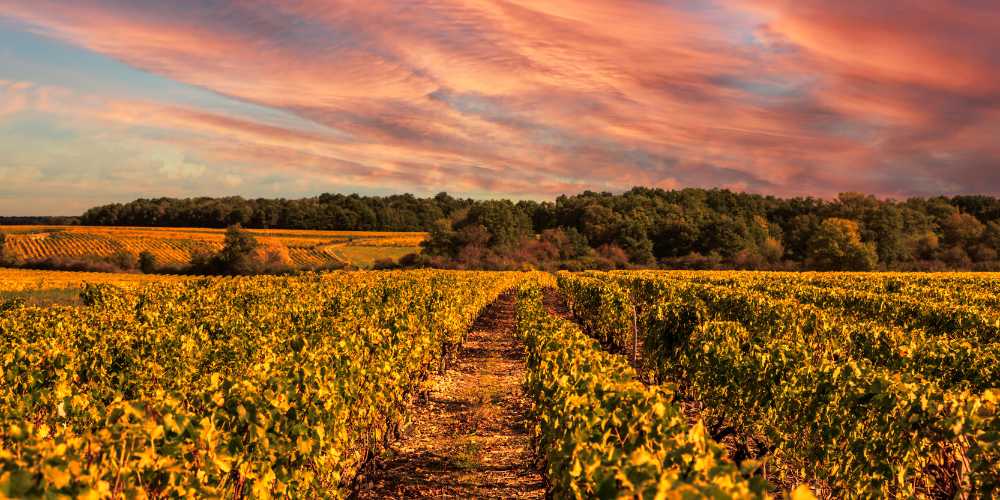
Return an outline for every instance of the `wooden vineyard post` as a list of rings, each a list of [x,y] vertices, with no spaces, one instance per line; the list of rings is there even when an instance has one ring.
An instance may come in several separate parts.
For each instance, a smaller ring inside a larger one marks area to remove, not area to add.
[[[634,367],[638,367],[638,338],[637,315],[637,308],[633,299],[632,308],[632,326],[633,340],[632,359],[632,363]]]

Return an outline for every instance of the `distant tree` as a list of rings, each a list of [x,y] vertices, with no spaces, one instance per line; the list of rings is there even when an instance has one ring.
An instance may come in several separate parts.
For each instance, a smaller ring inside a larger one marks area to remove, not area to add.
[[[808,248],[810,239],[819,227],[820,221],[819,217],[815,213],[797,214],[787,220],[784,227],[784,238],[782,242],[785,248],[785,252],[788,258],[801,262],[806,260],[809,252]]]
[[[156,255],[147,250],[140,253],[139,256],[139,267],[142,272],[147,274],[151,274],[157,272],[158,265]]]
[[[590,255],[593,251],[585,237],[578,231],[574,228],[568,228],[566,229],[559,228],[544,230],[541,235],[541,240],[551,243],[559,251],[559,259],[564,260],[569,260],[578,259]]]
[[[980,243],[972,247],[969,253],[972,259],[977,262],[985,262],[996,261],[1000,254],[992,247],[984,243]]]
[[[961,211],[953,205],[944,197],[935,197],[923,200],[909,200],[920,205],[919,211],[927,214],[932,222],[940,222]]]
[[[864,217],[861,221],[863,226],[862,238],[875,243],[879,259],[883,263],[891,264],[896,262],[909,260],[912,256],[905,245],[905,223],[902,211],[892,202],[875,203],[870,209],[865,212]],[[875,201],[873,197],[868,198]]]
[[[250,270],[255,274],[261,273],[272,274],[284,273],[291,270],[294,265],[287,247],[279,242],[271,242],[267,244],[259,244],[251,253],[248,260],[251,266]]]
[[[383,197],[367,197],[326,193],[317,197],[292,200],[244,199],[240,197],[175,199],[171,198],[141,199],[122,205],[114,204],[90,209],[80,219],[87,225],[113,225],[222,227],[239,224],[245,227],[270,228],[406,231],[428,230],[435,220],[450,216],[456,211],[471,205],[472,201],[453,198],[444,193],[432,199],[420,199],[408,194]]]
[[[945,262],[954,268],[964,269],[970,267],[972,263],[972,260],[967,251],[961,245],[953,245],[940,253],[940,258]]]
[[[645,229],[637,221],[632,221],[622,226],[616,239],[622,249],[628,256],[630,262],[642,265],[653,263],[655,262],[655,257],[653,251],[653,243],[649,238]]]
[[[598,246],[597,253],[600,258],[598,262],[600,263],[598,267],[603,268],[621,268],[628,264],[629,260],[628,256],[625,251],[616,245],[612,244],[607,244],[599,247]]]
[[[505,200],[501,201],[490,200],[475,204],[471,207],[465,220],[460,223],[459,229],[466,226],[482,226],[490,236],[488,244],[491,247],[510,247],[517,244],[524,238],[532,235],[533,229],[530,217],[515,207],[513,203]]]
[[[372,265],[372,269],[377,270],[390,270],[399,268],[399,264],[394,260],[390,258],[381,258],[375,260]]]
[[[1000,253],[1000,221],[991,221],[986,225],[981,238],[982,243],[987,246]]]
[[[127,251],[120,251],[107,258],[109,262],[120,270],[125,271],[133,271],[138,268],[139,262],[136,255]]]
[[[422,246],[425,252],[429,255],[455,257],[459,246],[457,242],[457,235],[453,228],[452,221],[441,218],[430,229],[428,238],[422,242]]]
[[[455,239],[459,247],[475,247],[485,249],[496,245],[497,238],[483,224],[471,224],[464,226],[456,232]]]
[[[237,224],[227,228],[224,241],[224,247],[216,257],[217,262],[222,271],[228,274],[254,274],[257,270],[257,266],[254,260],[254,256],[260,245],[254,236]]]
[[[950,203],[958,208],[963,212],[971,214],[981,221],[995,220],[1000,219],[1000,199],[994,197],[981,195],[972,195],[970,196],[956,196],[951,198]]]
[[[934,259],[940,246],[940,238],[933,232],[928,230],[922,233],[914,234],[910,240],[911,254],[920,259],[925,260],[929,260]]]
[[[982,236],[985,230],[985,226],[980,221],[970,214],[958,213],[954,213],[942,220],[939,224],[942,230],[945,244],[949,246],[957,246],[968,247]]]
[[[573,195],[563,195],[550,202],[458,199],[444,193],[431,198],[418,198],[408,194],[377,197],[325,193],[316,197],[290,200],[228,198],[142,199],[121,205],[114,204],[89,210],[80,219],[89,225],[147,225],[221,227],[237,222],[246,227],[402,231],[429,231],[423,257],[408,260],[406,266],[429,265],[445,267],[518,268],[523,261],[541,269],[601,267],[618,262],[623,251],[632,265],[708,268],[800,268],[815,264],[835,265],[819,257],[816,241],[831,237],[829,227],[820,232],[822,222],[831,218],[855,223],[861,242],[874,246],[879,264],[887,268],[939,270],[972,262],[986,271],[1000,255],[1000,198],[981,196],[914,198],[898,201],[857,193],[845,193],[831,201],[806,197],[784,199],[726,190],[690,188],[672,191],[637,187],[620,194],[587,191]],[[567,251],[564,235],[585,244],[587,248]],[[546,262],[558,253],[560,262]],[[856,248],[855,257],[866,253]],[[838,266],[847,258],[837,258]]]
[[[713,220],[701,229],[700,233],[699,250],[705,253],[716,252],[726,258],[730,258],[734,256],[741,250],[752,244],[747,237],[747,225],[727,214],[720,214],[713,217]]]
[[[782,259],[785,251],[783,245],[777,238],[769,237],[760,245],[760,252],[765,261],[770,264],[774,264],[779,263]]]
[[[534,228],[536,232],[543,231],[549,229],[554,229],[559,227],[555,204],[551,202],[543,202],[535,206],[530,214]]]
[[[659,258],[676,257],[687,255],[694,251],[700,238],[700,230],[697,224],[679,215],[670,214],[660,223],[653,225],[652,236],[655,256]]]
[[[877,261],[877,254],[873,244],[861,242],[860,230],[856,221],[838,218],[828,218],[822,222],[809,241],[808,250],[808,264],[817,270],[868,271],[875,268]]]
[[[223,272],[219,265],[219,260],[217,255],[204,249],[197,249],[192,252],[188,266],[188,271],[197,274],[215,274]]]
[[[619,227],[621,223],[621,218],[610,208],[606,206],[597,204],[590,204],[583,209],[580,215],[579,229],[592,245],[598,246],[613,243],[619,232]]]

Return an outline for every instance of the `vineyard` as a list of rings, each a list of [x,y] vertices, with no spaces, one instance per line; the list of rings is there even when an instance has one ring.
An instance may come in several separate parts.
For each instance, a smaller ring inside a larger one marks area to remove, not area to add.
[[[992,497],[1000,483],[1000,370],[998,276],[969,274],[845,274],[627,271],[547,274],[440,271],[340,272],[289,277],[167,279],[154,283],[83,284],[80,307],[5,307],[0,321],[0,496],[139,497],[398,497],[479,495],[526,498],[632,498]],[[520,458],[518,432],[526,433],[519,465],[489,457],[490,445]],[[503,373],[491,369],[485,343],[502,343]],[[463,433],[460,447],[437,446],[420,435],[444,439]],[[397,475],[421,473],[421,481],[406,491]],[[475,348],[467,344],[475,328],[510,328],[475,336]],[[508,482],[509,489],[485,489],[475,482]],[[442,416],[455,417],[456,429],[440,429]],[[540,487],[512,476],[538,474]],[[0,287],[18,286],[14,275],[0,278]],[[496,326],[476,326],[486,310]],[[72,286],[72,277],[59,274],[49,280]],[[406,466],[380,465],[386,455]]]
[[[403,419],[404,399],[461,339],[479,310],[515,282],[516,276],[417,272],[409,273],[346,273],[320,277],[227,279],[163,285],[141,290],[127,290],[101,285],[84,288],[85,308],[14,308],[0,315],[2,363],[0,394],[0,492],[10,496],[70,495],[75,496],[303,496],[310,492],[337,492],[347,487],[360,466],[386,445]]]
[[[951,497],[969,492],[990,498],[1000,482],[1000,420],[997,413],[1000,379],[997,337],[1000,321],[995,305],[996,276],[966,275],[709,273],[620,272],[560,276],[559,281],[581,323],[604,348],[630,358],[650,386],[668,387],[677,402],[690,407],[712,436],[726,441],[732,456],[758,462],[761,476],[780,490],[807,483],[814,491],[832,496]]]
[[[41,291],[65,289],[80,289],[89,284],[93,285],[102,284],[126,288],[140,287],[155,283],[176,282],[196,278],[176,276],[115,273],[99,273],[54,271],[0,268],[0,292],[12,292]]]
[[[189,263],[194,254],[218,252],[223,246],[224,229],[178,228],[83,227],[67,226],[0,226],[0,233],[7,233],[7,245],[12,257],[30,260],[38,260],[53,257],[107,256],[122,252],[136,255],[149,251],[159,263],[170,266],[181,266]],[[302,267],[318,267],[339,262],[366,267],[381,258],[398,258],[408,253],[418,252],[426,233],[390,233],[350,231],[262,230],[246,230],[263,244],[285,246],[292,263]]]

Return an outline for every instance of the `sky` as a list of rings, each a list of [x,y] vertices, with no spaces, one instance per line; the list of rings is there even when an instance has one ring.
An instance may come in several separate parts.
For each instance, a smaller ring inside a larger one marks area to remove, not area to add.
[[[173,0],[0,0],[0,215],[72,215],[99,204],[162,196],[304,197],[326,192],[450,194],[480,198],[547,199],[588,190],[620,192],[636,185],[661,188],[712,187],[783,196],[830,196],[853,190],[894,198],[947,194],[1000,194],[1000,5],[994,0],[733,0],[725,1],[585,0]]]

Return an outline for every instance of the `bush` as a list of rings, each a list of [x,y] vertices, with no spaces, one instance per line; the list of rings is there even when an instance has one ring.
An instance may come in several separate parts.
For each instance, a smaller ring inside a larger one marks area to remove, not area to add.
[[[248,260],[249,265],[254,274],[278,274],[290,272],[294,266],[288,250],[283,244],[277,242],[273,242],[265,245],[258,245],[251,253]]]
[[[18,267],[33,269],[87,272],[119,273],[136,271],[138,262],[134,255],[125,252],[121,252],[111,256],[86,255],[80,256],[54,256],[41,259],[29,260],[17,263]]]
[[[223,250],[215,257],[219,268],[224,274],[254,274],[254,257],[260,244],[253,235],[242,229],[241,225],[237,224],[227,228]]]
[[[261,244],[253,235],[237,224],[227,228],[223,249],[215,255],[201,251],[192,255],[191,263],[186,272],[190,273],[212,275],[216,274],[231,275],[285,274],[293,271],[293,264],[287,248],[279,243]],[[328,267],[334,269],[344,267],[340,264]]]
[[[142,272],[147,274],[151,274],[156,272],[157,268],[157,261],[156,256],[152,253],[148,251],[142,251],[139,256],[139,267]]]
[[[188,273],[197,274],[217,274],[221,272],[217,267],[216,255],[203,250],[198,250],[193,252],[190,259],[190,264],[187,269]]]
[[[382,258],[375,261],[372,266],[374,270],[387,270],[398,269],[400,266],[393,259],[389,258]]]
[[[133,271],[139,268],[139,261],[136,255],[130,252],[124,251],[119,251],[112,255],[109,259],[110,262],[123,271]]]

